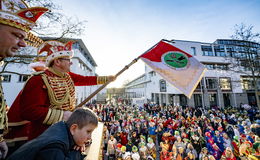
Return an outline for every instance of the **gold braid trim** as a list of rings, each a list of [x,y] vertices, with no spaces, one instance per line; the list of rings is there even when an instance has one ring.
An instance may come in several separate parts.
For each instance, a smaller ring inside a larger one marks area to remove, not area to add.
[[[48,70],[57,75],[61,77],[65,77],[66,75],[66,73],[61,73],[63,72],[58,71],[55,69],[51,67],[49,67]]]
[[[63,116],[63,112],[62,110],[54,109],[49,108],[47,115],[44,120],[43,123],[44,124],[51,125],[62,120]]]
[[[44,41],[40,38],[32,33],[33,32],[28,32],[26,40],[27,45],[28,45],[38,48]]]
[[[107,82],[108,81],[108,77],[106,76],[98,76],[97,79],[97,84],[103,84]]]
[[[50,76],[46,74],[47,73],[41,75],[45,85],[46,85],[49,99],[50,100],[50,104],[49,108],[56,109],[58,109],[68,111],[73,111],[75,108],[75,90],[74,83],[69,74],[64,73],[58,74],[59,72],[55,73],[53,69],[49,68],[49,72],[50,71],[56,75],[59,75],[57,76]]]
[[[53,110],[49,109],[47,114],[43,122],[43,124],[47,124],[47,122],[49,119],[50,115],[52,111]]]
[[[66,89],[67,91],[65,96],[64,96],[62,100],[58,100],[56,99],[51,87],[48,81],[47,76],[46,74],[42,74],[42,78],[48,90],[48,95],[50,100],[51,106],[54,106],[52,107],[56,108],[60,106],[66,102],[70,100],[71,97],[68,90],[67,89],[66,87]]]
[[[14,27],[22,30],[26,32],[29,32],[30,31],[30,27],[16,22],[11,21],[11,20],[0,18],[0,23]]]
[[[7,134],[8,128],[8,123],[6,109],[6,103],[4,97],[3,89],[2,86],[2,82],[0,78],[0,97],[1,99],[0,104],[1,102],[0,107],[0,130],[1,130],[4,132],[0,134],[0,142],[3,141],[3,136],[6,132]]]
[[[61,111],[60,117],[59,117],[58,121],[62,121],[64,113],[64,111]]]
[[[31,121],[24,120],[23,121],[17,122],[8,122],[8,126],[20,126],[28,123]]]
[[[61,112],[64,112],[61,110],[57,110],[55,115],[53,121],[49,123],[53,124],[59,121],[61,114]]]
[[[51,113],[48,120],[47,121],[47,125],[51,125],[54,120],[56,113],[56,111],[58,110],[54,109],[50,111],[52,112]]]

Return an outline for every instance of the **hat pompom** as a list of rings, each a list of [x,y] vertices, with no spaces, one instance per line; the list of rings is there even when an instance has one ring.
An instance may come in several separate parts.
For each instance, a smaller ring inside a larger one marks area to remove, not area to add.
[[[46,68],[45,63],[41,61],[37,61],[39,62],[34,62],[29,64],[29,68],[33,68],[32,69],[37,72],[44,71]]]

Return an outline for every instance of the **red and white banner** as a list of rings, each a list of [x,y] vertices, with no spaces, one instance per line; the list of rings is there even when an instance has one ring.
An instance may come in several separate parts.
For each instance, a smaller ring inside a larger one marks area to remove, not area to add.
[[[182,92],[189,98],[190,98],[193,92],[202,78],[204,73],[206,69],[203,64],[202,64],[191,55],[175,47],[172,43],[168,41],[163,40],[159,42],[159,43],[139,57],[156,72],[162,76],[162,77],[176,88]]]

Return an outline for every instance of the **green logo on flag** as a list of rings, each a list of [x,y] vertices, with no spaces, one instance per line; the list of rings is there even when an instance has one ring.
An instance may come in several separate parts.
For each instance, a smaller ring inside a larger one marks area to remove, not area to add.
[[[183,53],[174,51],[175,52],[171,51],[166,53],[162,56],[162,61],[168,66],[175,69],[185,69],[188,64],[188,60],[189,61],[187,56]]]

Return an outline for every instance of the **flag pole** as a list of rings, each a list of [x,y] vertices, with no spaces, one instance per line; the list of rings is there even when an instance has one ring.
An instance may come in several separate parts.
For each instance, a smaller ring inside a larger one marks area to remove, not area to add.
[[[100,91],[108,85],[111,81],[109,81],[107,82],[101,86],[94,92],[91,94],[83,101],[78,105],[77,104],[76,108],[81,107],[85,104],[92,98]],[[138,61],[138,59],[142,56],[138,56],[140,57],[134,59],[131,63],[127,65],[115,75],[115,79],[116,78],[126,70],[132,65]]]
[[[77,104],[76,108],[81,107],[85,104],[92,98],[100,91],[108,85],[111,81],[109,81],[107,82],[101,86],[94,92],[91,94],[83,101],[78,105]],[[115,79],[116,78],[126,70],[132,65],[138,61],[143,54],[144,54],[156,46],[159,42],[158,42],[145,52],[141,55],[133,60],[132,62],[127,65],[115,75]],[[162,41],[166,40],[164,39],[160,40]]]

